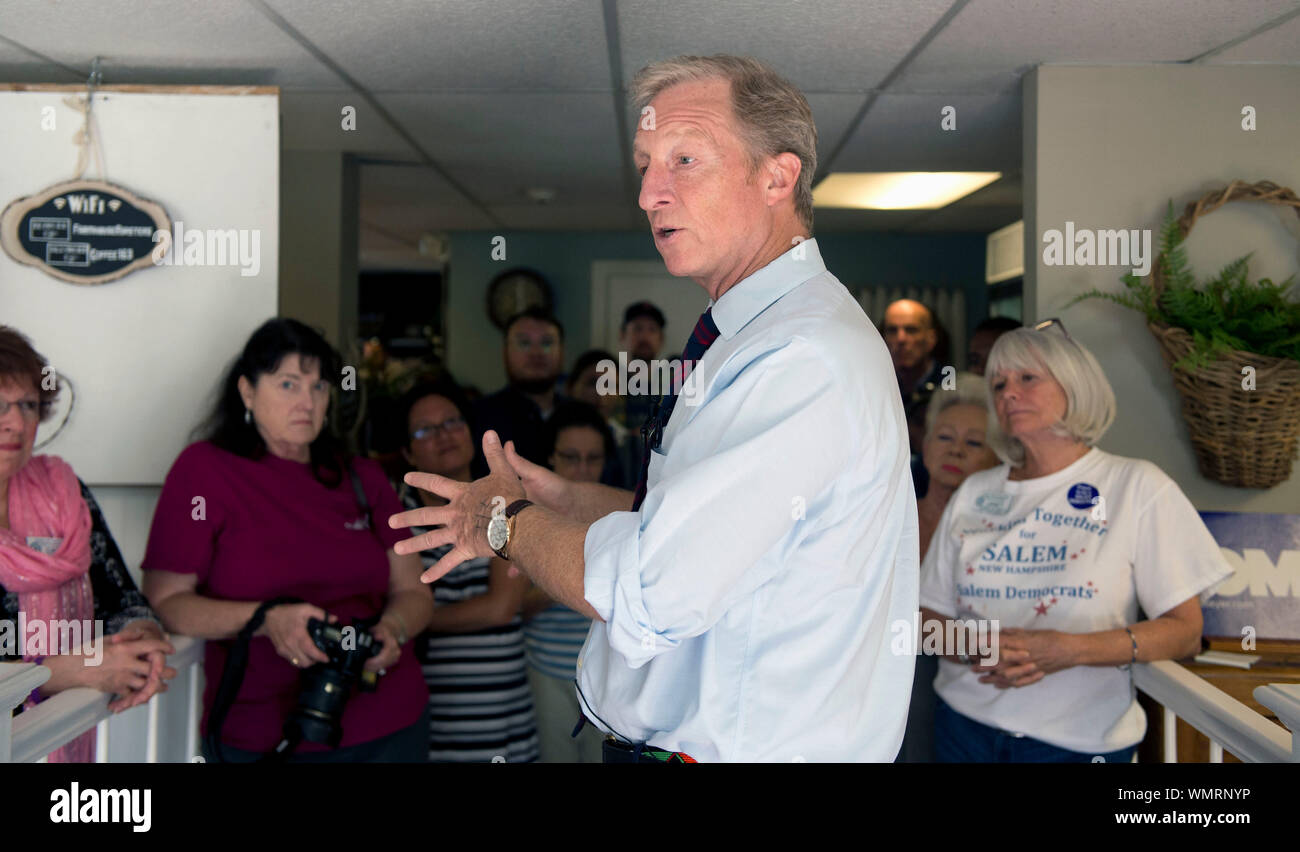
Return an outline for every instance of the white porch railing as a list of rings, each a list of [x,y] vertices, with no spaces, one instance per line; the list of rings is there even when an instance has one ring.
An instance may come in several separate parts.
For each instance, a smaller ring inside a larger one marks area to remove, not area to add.
[[[1176,719],[1181,718],[1211,741],[1210,762],[1221,763],[1224,749],[1245,762],[1300,762],[1300,739],[1295,735],[1300,729],[1300,685],[1274,684],[1257,688],[1254,693],[1256,700],[1278,713],[1279,719],[1290,729],[1290,733],[1174,661],[1159,661],[1135,665],[1133,674],[1135,686],[1164,707],[1164,763],[1177,763]]]
[[[178,671],[167,692],[153,696],[143,708],[134,708],[120,716],[145,713],[146,725],[143,738],[133,738],[126,749],[114,748],[111,753],[109,718],[117,718],[108,710],[109,696],[94,689],[80,688],[65,690],[12,719],[12,710],[49,677],[49,669],[31,664],[0,664],[0,762],[38,762],[51,752],[90,729],[97,728],[96,762],[143,762],[165,760],[189,760],[198,754],[198,727],[201,697],[203,641],[183,636],[171,636],[176,653],[168,657],[168,664]],[[176,753],[175,744],[184,743],[184,752]]]
[[[1211,740],[1211,762],[1221,762],[1224,749],[1246,762],[1300,762],[1300,684],[1272,684],[1255,689],[1255,699],[1274,711],[1291,732],[1283,729],[1177,663],[1164,661],[1135,665],[1134,684],[1165,708],[1164,761],[1176,762],[1176,718],[1181,718]],[[107,762],[110,756],[108,696],[91,689],[68,689],[11,720],[12,709],[49,677],[48,669],[30,664],[0,664],[0,762],[34,762],[93,727],[98,727],[96,762]],[[116,761],[157,762],[161,759],[189,760],[198,754],[198,723],[200,712],[203,642],[189,637],[172,636],[176,652],[167,662],[179,672],[168,692],[153,697],[142,712],[139,707],[123,715],[147,712],[147,726],[142,745],[114,757]],[[173,744],[184,742],[184,751],[177,755]],[[164,757],[160,743],[172,743]]]

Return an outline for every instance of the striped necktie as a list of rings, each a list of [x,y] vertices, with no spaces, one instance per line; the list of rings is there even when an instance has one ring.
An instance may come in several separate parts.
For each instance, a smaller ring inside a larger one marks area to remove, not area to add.
[[[632,512],[639,509],[646,495],[648,471],[652,450],[659,448],[663,430],[669,420],[681,388],[679,383],[666,398],[662,394],[657,401],[654,411],[641,428],[643,443],[643,454],[640,477],[635,494]],[[682,354],[681,362],[682,366],[681,383],[685,381],[692,369],[719,335],[719,331],[713,320],[710,307],[700,317]]]

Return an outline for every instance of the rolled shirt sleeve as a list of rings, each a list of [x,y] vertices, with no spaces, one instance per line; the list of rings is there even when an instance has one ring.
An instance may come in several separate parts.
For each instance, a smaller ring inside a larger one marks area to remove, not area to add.
[[[861,428],[852,419],[815,344],[798,337],[750,362],[702,406],[693,409],[685,397],[674,410],[666,438],[669,452],[652,458],[647,495],[639,513],[616,511],[590,526],[584,545],[586,598],[607,625],[610,646],[634,668],[710,629],[735,603],[752,594],[780,570],[780,559],[762,559],[803,520],[804,510],[830,487],[858,445]]]

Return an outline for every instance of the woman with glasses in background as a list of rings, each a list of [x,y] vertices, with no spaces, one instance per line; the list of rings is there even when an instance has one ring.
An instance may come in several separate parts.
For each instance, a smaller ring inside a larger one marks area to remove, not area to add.
[[[1129,762],[1147,726],[1131,683],[1131,663],[1186,657],[1199,650],[1202,620],[1198,596],[1232,573],[1196,510],[1169,476],[1148,461],[1111,455],[1095,446],[1115,417],[1115,396],[1095,357],[1055,320],[1005,333],[991,349],[985,374],[993,409],[989,419],[989,441],[1003,465],[970,475],[951,496],[922,565],[920,599],[925,622],[967,621],[1001,625],[996,638],[945,647],[936,684],[936,756],[939,762]]]
[[[583,724],[577,737],[572,734],[581,714],[575,687],[577,661],[591,625],[591,619],[553,600],[540,587],[532,586],[524,596],[523,611],[529,680],[537,709],[541,763],[602,763],[602,733],[593,725]],[[570,482],[601,482],[601,473],[617,451],[613,436],[599,409],[571,399],[561,404],[547,424],[546,441],[550,466],[554,472]]]
[[[87,687],[116,696],[107,706],[114,714],[146,702],[177,673],[165,664],[165,655],[175,652],[153,612],[131,578],[93,495],[65,461],[54,455],[32,455],[39,423],[48,417],[60,390],[45,360],[17,330],[0,325],[0,621],[0,630],[17,639],[12,645],[0,641],[0,662],[35,662],[50,670],[52,676],[23,703],[26,709],[68,688]],[[49,755],[50,763],[94,761],[96,734],[92,729]],[[76,622],[78,631],[53,629],[57,622]],[[95,637],[91,621],[102,624],[103,636]],[[63,648],[62,643],[79,637],[82,645]]]
[[[525,669],[525,651],[520,606],[529,582],[525,576],[509,576],[509,563],[495,557],[466,560],[433,584],[436,606],[427,632],[418,638],[417,648],[429,694],[430,716],[428,759],[432,762],[532,762],[538,758],[538,742],[532,699]],[[461,390],[449,378],[416,386],[403,398],[401,423],[406,427],[402,456],[417,470],[469,483],[475,451],[468,404]],[[407,510],[446,504],[446,499],[403,483],[399,487],[399,498]],[[451,549],[450,545],[420,552],[426,570]],[[411,535],[429,532],[431,527],[411,527]]]

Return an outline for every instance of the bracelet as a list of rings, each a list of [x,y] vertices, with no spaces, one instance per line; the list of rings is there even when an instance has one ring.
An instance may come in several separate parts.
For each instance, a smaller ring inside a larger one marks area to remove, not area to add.
[[[1129,627],[1124,627],[1125,631],[1127,632],[1132,643],[1132,657],[1130,665],[1137,662],[1138,646],[1135,635]]]

